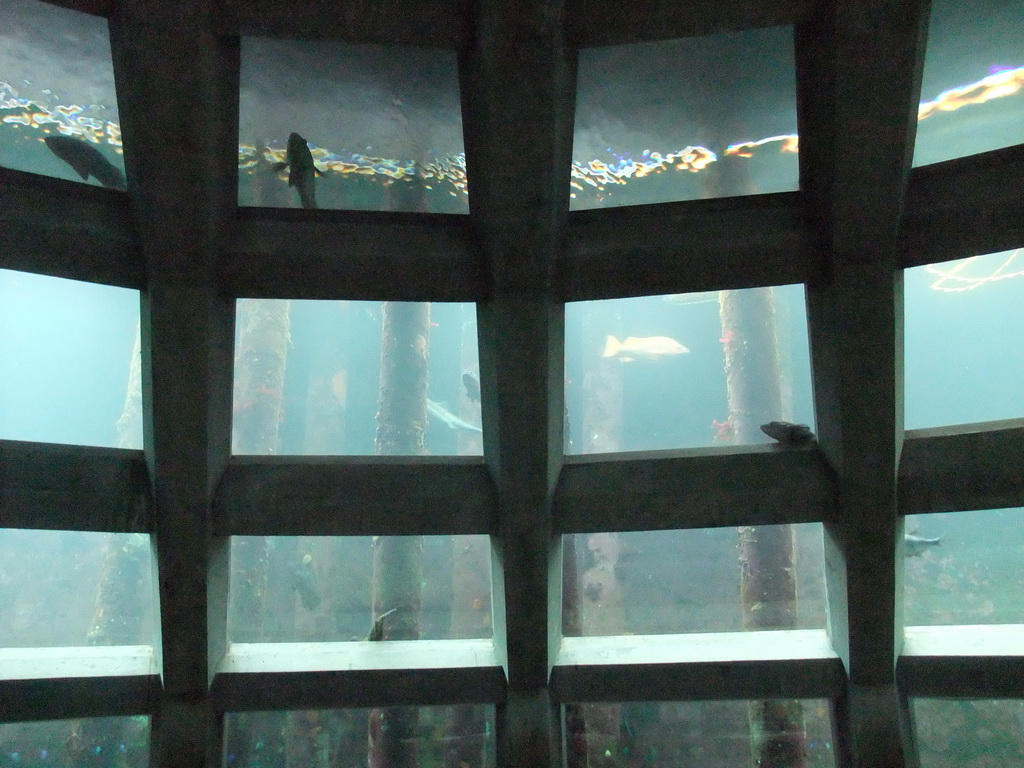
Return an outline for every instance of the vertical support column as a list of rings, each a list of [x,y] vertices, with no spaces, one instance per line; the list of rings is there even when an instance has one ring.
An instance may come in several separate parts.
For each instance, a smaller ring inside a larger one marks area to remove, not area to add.
[[[912,157],[925,41],[928,0],[873,0],[859,4],[841,3],[822,10],[820,18],[797,29],[800,134],[809,138],[801,146],[801,186],[816,217],[811,223],[822,251],[824,277],[807,287],[819,444],[840,478],[839,508],[824,529],[829,634],[849,676],[846,697],[835,710],[846,716],[839,755],[859,766],[916,766],[907,709],[895,682],[895,662],[902,646],[902,525],[897,512],[896,477],[903,436],[903,292],[896,237]]]
[[[222,606],[224,595],[208,599],[211,499],[230,452],[233,302],[217,293],[217,268],[220,239],[233,220],[237,181],[237,45],[215,37],[208,0],[141,0],[119,4],[111,20],[111,38],[122,123],[129,190],[149,276],[142,303],[142,346],[145,456],[153,483],[161,624],[163,691],[152,721],[152,766],[220,765],[219,719],[210,712],[208,702],[209,654],[224,642],[207,634],[208,606]],[[220,590],[226,589],[226,579],[214,579]]]
[[[460,62],[471,215],[477,242],[492,281],[489,298],[480,305],[478,316],[485,460],[495,480],[499,496],[499,530],[493,541],[495,641],[505,654],[509,700],[498,709],[498,761],[502,766],[560,765],[560,718],[548,688],[549,671],[560,639],[560,540],[552,528],[551,505],[563,452],[564,311],[555,294],[567,215],[574,107],[575,63],[564,47],[562,3],[536,0],[511,5],[500,0],[480,0],[473,9],[472,32]]]

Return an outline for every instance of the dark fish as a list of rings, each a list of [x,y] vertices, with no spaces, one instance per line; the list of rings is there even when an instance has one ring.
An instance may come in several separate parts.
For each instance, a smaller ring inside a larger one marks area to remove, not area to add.
[[[274,171],[280,171],[286,167],[289,169],[288,184],[297,188],[303,209],[318,209],[315,194],[315,175],[324,175],[315,167],[313,159],[306,140],[297,133],[292,132],[288,139],[285,162],[274,164]]]
[[[312,559],[311,555],[306,555],[300,563],[294,563],[289,567],[291,587],[297,592],[304,607],[308,610],[313,610],[320,606],[321,598],[317,590],[315,576],[312,565]]]
[[[472,402],[476,403],[480,403],[480,385],[478,379],[472,374],[467,372],[463,374],[462,378],[468,399]]]
[[[44,142],[54,155],[68,164],[84,180],[88,180],[89,176],[94,176],[104,187],[121,190],[127,189],[123,173],[92,145],[82,140],[64,136],[49,136],[44,138]]]
[[[795,424],[783,421],[773,421],[760,426],[762,432],[784,445],[793,446],[806,445],[814,439],[814,434],[806,424]]]
[[[397,608],[393,608],[388,611],[380,615],[373,623],[366,639],[368,641],[379,641],[383,640],[384,634],[384,622],[387,617],[397,611]]]
[[[928,538],[919,536],[914,534],[905,534],[904,538],[905,546],[905,556],[909,557],[920,556],[927,549],[941,544],[941,537]]]

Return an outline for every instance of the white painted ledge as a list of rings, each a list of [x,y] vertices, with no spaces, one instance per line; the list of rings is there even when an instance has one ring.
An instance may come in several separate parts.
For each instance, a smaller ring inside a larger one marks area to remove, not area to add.
[[[153,646],[111,646],[105,647],[88,646],[82,647],[6,648],[0,649],[0,681],[19,680],[148,676],[158,674]]]
[[[498,666],[493,639],[472,639],[466,640],[381,641],[305,643],[230,643],[225,657],[218,670],[219,673],[286,673],[389,670],[436,670],[460,668],[482,668]]]

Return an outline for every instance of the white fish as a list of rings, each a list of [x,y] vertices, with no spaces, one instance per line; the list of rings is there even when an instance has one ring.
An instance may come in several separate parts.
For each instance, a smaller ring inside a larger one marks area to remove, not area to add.
[[[670,355],[676,355],[690,352],[687,348],[674,339],[664,336],[642,337],[628,337],[621,342],[614,336],[608,335],[606,339],[602,357],[617,357],[624,362],[634,361],[638,356],[654,360]]]
[[[426,401],[428,411],[431,416],[435,417],[447,425],[452,429],[462,429],[478,433],[482,433],[482,429],[462,419],[451,412],[439,403],[428,399]]]

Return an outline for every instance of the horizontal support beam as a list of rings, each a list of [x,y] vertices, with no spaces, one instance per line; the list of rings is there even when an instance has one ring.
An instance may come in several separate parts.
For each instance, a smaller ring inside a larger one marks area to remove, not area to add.
[[[900,244],[903,266],[910,267],[1017,248],[1024,246],[1024,218],[1020,214],[1024,201],[1024,190],[1020,182],[1024,175],[1024,144],[917,168],[911,172],[900,231]]]
[[[0,168],[0,268],[43,274],[65,278],[139,289],[145,285],[146,269],[138,244],[127,195],[123,192],[52,177]]]
[[[108,17],[113,9],[114,0],[45,0],[46,3],[93,15]]]
[[[499,702],[505,697],[505,677],[495,653],[493,640],[383,641],[376,642],[232,644],[213,680],[212,695],[215,706],[221,711],[362,707],[386,705],[442,705]]]
[[[332,0],[307,0],[303,2],[282,4],[277,0],[224,0],[221,4],[220,33],[232,35],[309,39],[332,39],[359,42],[456,48],[461,44],[466,23],[464,3],[455,0],[432,0],[428,2],[401,0],[352,0],[340,5]]]
[[[5,702],[0,709],[0,722],[11,722],[142,714],[154,711],[160,692],[160,680],[152,646],[98,647],[0,648],[0,701]]]
[[[775,445],[735,447],[567,457],[556,489],[554,512],[556,529],[563,533],[680,529],[824,521],[835,506],[836,488],[834,476],[816,447],[786,449]]]
[[[1024,456],[1024,418],[937,428],[907,431],[899,466],[898,498],[901,514],[989,509],[1024,506],[1024,468],[1016,457]]]
[[[215,505],[215,533],[226,535],[431,535],[488,534],[493,531],[496,517],[495,488],[481,457],[238,457],[232,458],[220,486]]]
[[[120,533],[149,532],[151,508],[148,475],[141,450],[134,450],[0,440],[0,527],[58,530],[99,531]]]
[[[471,248],[470,219],[464,215],[381,212],[244,208],[239,210],[236,233],[224,266],[223,289],[234,297],[259,298],[442,301],[478,301],[487,293],[482,264]]]
[[[817,5],[811,0],[788,0],[766,3],[755,0],[731,0],[724,2],[679,3],[675,2],[645,2],[619,3],[614,0],[567,0],[567,36],[572,43],[580,47],[617,45],[655,40],[663,40],[772,26],[797,24],[809,17]]]
[[[810,281],[820,274],[804,221],[803,207],[798,193],[794,192],[570,212],[568,249],[563,298],[568,301],[790,284]]]
[[[551,677],[552,694],[561,702],[625,701],[636,700],[658,701],[781,698],[827,698],[839,695],[846,686],[842,664],[831,648],[824,629],[682,635],[642,635],[606,637],[564,637]]]
[[[1024,625],[981,625],[977,626],[946,626],[908,627],[905,632],[905,643],[897,667],[898,680],[910,696],[952,698],[1024,698]]]

